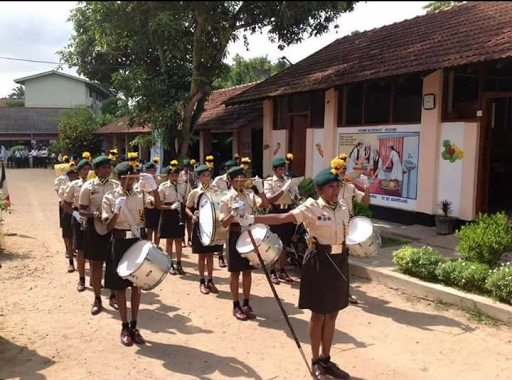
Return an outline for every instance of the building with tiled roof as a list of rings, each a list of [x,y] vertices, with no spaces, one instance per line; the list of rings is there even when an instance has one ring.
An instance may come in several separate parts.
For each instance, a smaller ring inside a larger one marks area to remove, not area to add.
[[[450,8],[379,28],[341,38],[292,66],[228,99],[226,106],[256,105],[263,107],[263,135],[264,161],[265,174],[270,174],[272,158],[290,150],[295,156],[292,168],[296,174],[311,176],[330,164],[332,158],[341,153],[347,154],[347,177],[363,191],[362,175],[369,177],[372,208],[375,216],[402,221],[414,220],[432,224],[439,211],[437,206],[442,199],[452,201],[453,216],[463,220],[473,220],[479,212],[506,210],[512,215],[512,203],[509,196],[512,190],[512,160],[508,150],[512,143],[512,2],[465,2]]]

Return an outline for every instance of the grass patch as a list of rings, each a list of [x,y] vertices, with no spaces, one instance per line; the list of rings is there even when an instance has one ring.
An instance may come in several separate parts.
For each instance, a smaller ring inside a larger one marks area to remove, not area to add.
[[[469,307],[462,307],[461,310],[465,313],[469,320],[479,324],[485,325],[493,327],[499,327],[502,323],[502,322],[493,318],[484,312],[475,305],[477,304],[473,304],[473,306]]]
[[[385,236],[381,236],[382,245],[381,246],[382,249],[396,246],[400,246],[405,245],[410,243],[410,241],[403,240]]]

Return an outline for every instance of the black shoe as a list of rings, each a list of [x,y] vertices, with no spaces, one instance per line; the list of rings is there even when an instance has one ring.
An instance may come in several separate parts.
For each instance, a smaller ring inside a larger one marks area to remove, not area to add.
[[[339,368],[335,363],[331,361],[328,365],[321,365],[323,368],[326,374],[336,379],[349,379],[350,375],[346,372]]]
[[[183,275],[187,274],[186,273],[183,269],[181,265],[179,265],[178,264],[177,269],[178,274]]]

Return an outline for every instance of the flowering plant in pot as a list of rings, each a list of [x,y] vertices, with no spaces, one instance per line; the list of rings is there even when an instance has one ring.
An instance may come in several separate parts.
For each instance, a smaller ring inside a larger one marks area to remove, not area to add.
[[[446,235],[455,233],[455,218],[451,217],[453,209],[453,202],[446,200],[442,200],[444,201],[439,202],[437,206],[442,213],[442,215],[437,215],[435,218],[436,228],[436,232],[441,235]]]

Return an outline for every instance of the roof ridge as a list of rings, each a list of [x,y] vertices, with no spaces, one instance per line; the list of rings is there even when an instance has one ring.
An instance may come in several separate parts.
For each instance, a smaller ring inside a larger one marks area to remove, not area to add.
[[[260,81],[255,81],[242,84],[241,84],[227,88],[223,88],[212,91],[212,93],[215,92],[219,92],[228,90],[232,90],[238,88],[250,85],[254,85],[263,81],[264,80],[258,80]]]

